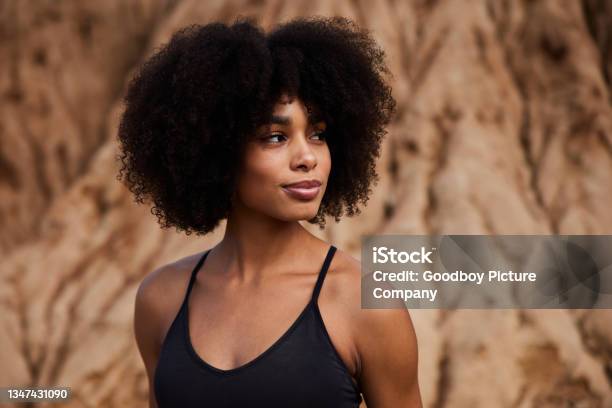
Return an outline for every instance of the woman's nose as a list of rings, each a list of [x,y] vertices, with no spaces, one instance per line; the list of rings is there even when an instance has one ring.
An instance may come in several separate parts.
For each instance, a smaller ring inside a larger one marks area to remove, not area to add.
[[[308,170],[314,168],[317,164],[317,160],[316,156],[313,151],[312,146],[310,146],[305,136],[302,136],[294,138],[294,145],[292,151],[292,156],[293,168],[302,168]]]

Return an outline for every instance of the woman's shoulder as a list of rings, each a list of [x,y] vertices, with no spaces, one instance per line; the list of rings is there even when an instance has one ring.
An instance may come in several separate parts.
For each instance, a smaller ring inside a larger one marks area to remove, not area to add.
[[[188,255],[160,265],[156,267],[145,276],[140,285],[147,287],[155,287],[162,286],[166,287],[176,285],[181,285],[186,279],[188,280],[194,268],[204,252],[200,252],[194,254]]]
[[[352,338],[355,331],[355,325],[358,321],[361,307],[361,263],[347,251],[337,248],[324,280],[318,302],[323,312],[338,330],[350,338]],[[349,348],[354,349],[353,345]]]
[[[390,334],[398,330],[407,331],[409,336],[414,336],[414,330],[408,309],[404,307],[399,307],[391,309],[366,309],[361,307],[362,285],[362,275],[361,262],[348,252],[338,249],[331,265],[325,285],[329,298],[334,299],[342,307],[345,316],[350,322],[356,333],[371,333],[367,328],[377,328],[382,333]]]
[[[417,355],[418,351],[415,331],[408,308],[402,307],[391,309],[366,309],[361,307],[362,281],[361,262],[345,251],[338,250],[329,272],[329,282],[326,277],[327,292],[326,297],[329,302],[335,304],[341,318],[337,321],[344,321],[345,330],[349,333],[350,342],[346,349],[352,350],[356,376],[367,382],[373,377],[381,377],[386,371],[393,371],[398,374],[393,378],[398,378],[407,376],[416,378]],[[370,368],[367,373],[361,370],[366,366]],[[370,367],[379,367],[375,371]]]
[[[361,265],[360,261],[355,258],[347,251],[337,248],[329,268],[325,281],[326,291],[331,292],[332,298],[353,299],[360,300]]]
[[[146,320],[155,325],[155,331],[160,334],[160,339],[163,338],[182,302],[186,292],[191,274],[197,263],[203,254],[203,252],[189,255],[160,265],[156,267],[143,278],[138,287],[136,295],[136,302],[142,310],[147,310]]]

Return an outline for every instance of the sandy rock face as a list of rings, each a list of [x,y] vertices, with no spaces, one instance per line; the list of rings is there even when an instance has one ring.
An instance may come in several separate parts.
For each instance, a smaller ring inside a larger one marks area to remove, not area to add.
[[[115,139],[123,92],[134,67],[183,25],[220,20],[230,22],[238,13],[257,15],[264,27],[304,14],[345,15],[370,29],[387,53],[399,113],[389,128],[378,167],[380,180],[362,214],[312,231],[359,257],[360,235],[376,233],[445,234],[612,234],[612,116],[610,87],[612,75],[611,6],[602,1],[430,1],[382,2],[317,1],[267,2],[131,1],[26,3],[14,0],[0,6],[0,190],[0,250],[2,254],[0,296],[0,385],[70,385],[74,395],[67,407],[104,407],[147,406],[148,383],[133,337],[133,300],[138,283],[157,266],[211,246],[222,236],[223,225],[210,236],[195,238],[160,229],[147,207],[135,205],[129,192],[115,178],[117,145]],[[423,400],[426,407],[612,407],[612,313],[608,310],[412,310],[419,343],[419,374]]]

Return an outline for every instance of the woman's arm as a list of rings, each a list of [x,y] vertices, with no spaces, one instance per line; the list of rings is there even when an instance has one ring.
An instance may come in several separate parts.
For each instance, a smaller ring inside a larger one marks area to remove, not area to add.
[[[354,335],[360,361],[359,382],[368,408],[421,408],[422,404],[418,381],[418,351],[416,335],[408,309],[362,309],[359,314],[358,332]]]
[[[157,363],[161,346],[159,335],[160,311],[159,298],[160,295],[156,276],[160,274],[156,270],[143,280],[138,288],[135,300],[134,319],[134,331],[135,337],[140,354],[145,366],[149,385],[149,408],[158,408],[155,398],[153,384],[155,368]]]

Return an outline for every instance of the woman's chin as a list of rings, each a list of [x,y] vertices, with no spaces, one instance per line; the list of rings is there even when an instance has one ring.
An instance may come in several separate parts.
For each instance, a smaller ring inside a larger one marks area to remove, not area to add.
[[[288,221],[305,221],[309,220],[313,218],[317,215],[318,211],[318,207],[317,209],[305,211],[307,210],[298,211],[294,211],[290,213],[284,215],[283,219],[287,220]]]

